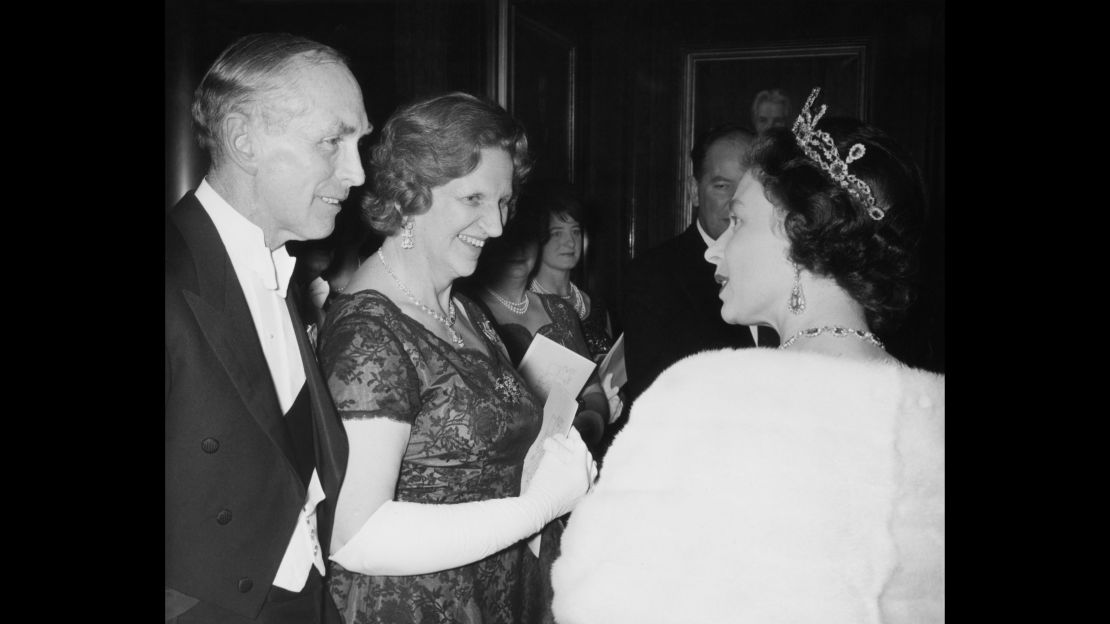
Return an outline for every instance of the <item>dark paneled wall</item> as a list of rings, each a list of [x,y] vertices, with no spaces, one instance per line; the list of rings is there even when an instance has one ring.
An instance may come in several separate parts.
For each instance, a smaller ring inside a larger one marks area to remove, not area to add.
[[[676,198],[682,182],[677,176],[683,89],[683,50],[710,47],[743,47],[791,42],[800,43],[850,38],[868,41],[871,70],[870,120],[902,141],[922,166],[931,195],[934,217],[924,248],[923,300],[902,332],[886,338],[891,351],[912,364],[940,371],[944,370],[944,2],[928,0],[788,0],[747,2],[736,0],[631,0],[591,1],[514,0],[514,5],[534,18],[568,30],[579,29],[589,55],[580,72],[590,117],[581,124],[584,167],[580,185],[597,217],[595,232],[598,241],[589,254],[589,283],[617,306],[618,319],[629,312],[619,308],[623,270],[631,256],[675,235]],[[748,111],[738,111],[739,120],[747,122]]]

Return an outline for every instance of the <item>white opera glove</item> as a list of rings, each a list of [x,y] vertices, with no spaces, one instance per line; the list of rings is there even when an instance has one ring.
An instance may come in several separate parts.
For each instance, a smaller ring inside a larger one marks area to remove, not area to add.
[[[620,417],[624,403],[620,396],[620,387],[613,388],[612,383],[613,373],[608,373],[601,381],[601,386],[609,403],[609,424],[613,423]]]
[[[472,563],[497,552],[540,531],[549,521],[570,511],[586,492],[596,474],[596,466],[591,469],[593,461],[580,437],[573,430],[569,440],[556,436],[543,441],[545,452],[526,492],[516,497],[452,504],[434,504],[388,501],[382,504],[347,543],[329,557],[349,571],[370,575],[408,575],[432,573]]]
[[[570,512],[589,490],[597,476],[596,463],[577,430],[572,427],[566,437],[557,435],[550,437],[543,442],[544,453],[536,470],[521,496],[541,505],[545,512],[550,514],[549,519],[557,518]]]
[[[326,300],[330,292],[330,287],[327,281],[320,277],[317,277],[308,284],[308,292],[310,300],[317,309],[323,309]]]

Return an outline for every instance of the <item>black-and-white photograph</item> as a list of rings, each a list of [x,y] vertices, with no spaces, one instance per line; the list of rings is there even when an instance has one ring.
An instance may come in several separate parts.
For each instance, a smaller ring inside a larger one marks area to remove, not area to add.
[[[864,624],[942,624],[945,620],[945,22],[945,0],[165,0],[165,621],[169,624],[685,624],[693,622]]]

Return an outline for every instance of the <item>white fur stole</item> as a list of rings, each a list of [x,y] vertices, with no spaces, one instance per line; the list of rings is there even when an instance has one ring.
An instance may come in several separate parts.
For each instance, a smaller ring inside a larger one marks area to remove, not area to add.
[[[820,624],[943,623],[944,603],[944,376],[896,366],[766,349],[708,351],[686,358],[665,371],[637,401],[624,430],[617,436],[605,459],[598,486],[572,513],[553,572],[555,617],[559,624],[682,623]]]

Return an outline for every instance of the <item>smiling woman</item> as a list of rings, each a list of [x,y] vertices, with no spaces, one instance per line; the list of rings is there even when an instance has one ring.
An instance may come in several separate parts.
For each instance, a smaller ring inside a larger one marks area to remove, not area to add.
[[[530,167],[524,128],[496,104],[465,94],[455,92],[402,107],[388,120],[372,156],[373,186],[361,203],[367,220],[386,238],[378,252],[358,268],[343,294],[335,298],[320,334],[320,363],[349,438],[350,452],[344,484],[339,494],[331,550],[330,590],[346,622],[453,621],[469,623],[532,622],[550,618],[547,569],[553,559],[562,527],[551,521],[569,512],[591,484],[597,468],[577,432],[544,441],[546,452],[526,492],[520,488],[523,459],[539,433],[543,412],[478,305],[451,290],[456,279],[473,273],[486,241],[501,235],[518,186]],[[543,531],[541,560],[532,555],[522,540]]]

